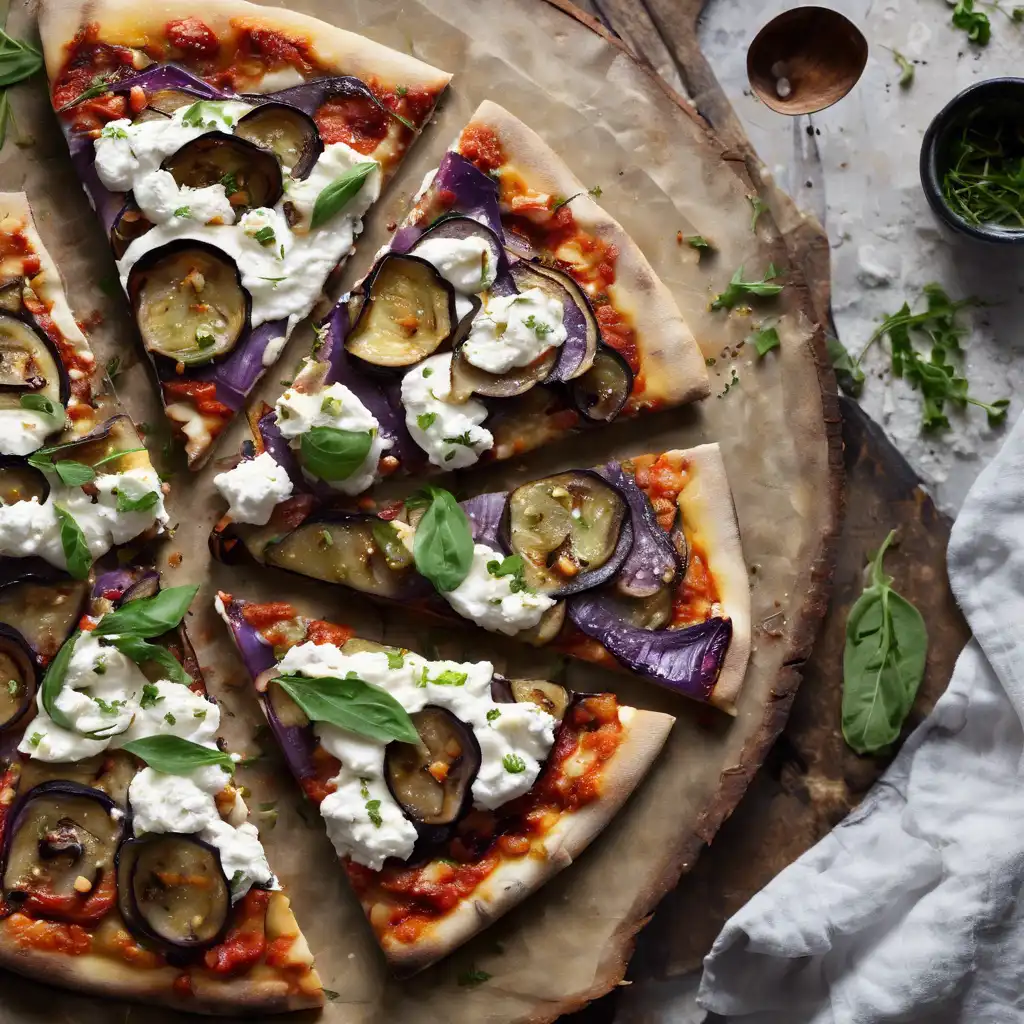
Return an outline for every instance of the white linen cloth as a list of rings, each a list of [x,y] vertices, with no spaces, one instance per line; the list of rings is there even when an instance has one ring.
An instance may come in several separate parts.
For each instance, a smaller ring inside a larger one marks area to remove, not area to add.
[[[770,883],[727,923],[706,960],[698,1000],[710,1011],[751,1024],[866,1024],[907,1021],[947,1024],[1005,1024],[1024,1021],[1024,799],[1024,419],[1020,418],[997,456],[976,481],[953,528],[947,555],[951,586],[975,636],[959,656],[949,688],[862,804],[825,838]]]

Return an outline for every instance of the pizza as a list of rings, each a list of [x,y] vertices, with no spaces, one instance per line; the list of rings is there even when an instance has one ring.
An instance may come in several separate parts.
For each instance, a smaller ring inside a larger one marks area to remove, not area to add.
[[[524,899],[579,856],[616,814],[653,764],[675,720],[669,715],[622,706],[612,693],[581,694],[544,680],[502,678],[489,662],[430,661],[410,651],[356,638],[351,629],[300,615],[287,603],[255,604],[221,592],[216,602],[252,677],[270,727],[306,796],[318,807],[330,839],[390,966],[401,975],[413,973],[444,957]]]
[[[680,693],[733,713],[750,652],[750,589],[729,485],[719,447],[713,444],[614,461],[596,469],[568,470],[526,482],[509,492],[486,493],[458,503],[450,493],[434,486],[405,500],[351,510],[322,500],[304,484],[303,473],[287,447],[269,445],[214,480],[231,505],[210,539],[214,556],[229,562],[244,557],[317,580],[333,583],[449,621],[463,619],[487,629],[607,666],[631,671]]]
[[[138,999],[196,1012],[252,1014],[319,1006],[324,999],[310,951],[271,868],[233,776],[235,759],[218,746],[220,707],[209,698],[182,621],[196,587],[161,589],[156,571],[123,568],[100,574],[90,581],[25,579],[0,584],[0,666],[7,682],[0,690],[0,728],[4,737],[0,791],[0,966],[52,983],[108,997]]]
[[[0,581],[18,576],[87,578],[93,562],[114,547],[131,541],[139,545],[162,534],[169,518],[164,506],[164,487],[130,418],[124,414],[66,300],[60,275],[37,233],[24,193],[1,193],[0,198]]]
[[[465,469],[477,463],[511,458],[545,445],[573,431],[697,400],[710,392],[705,360],[675,301],[634,242],[552,150],[524,124],[495,103],[483,103],[435,172],[428,175],[412,210],[359,286],[318,327],[312,353],[275,405],[254,414],[261,434],[289,447],[322,491],[354,496],[394,473]]]
[[[274,363],[295,326],[309,315],[330,274],[352,253],[364,217],[426,123],[451,76],[413,58],[306,15],[230,0],[196,3],[168,0],[148,5],[131,0],[43,0],[39,24],[51,96],[78,174],[110,240],[135,326],[156,374],[167,419],[184,442],[191,468],[198,468],[266,369]]]

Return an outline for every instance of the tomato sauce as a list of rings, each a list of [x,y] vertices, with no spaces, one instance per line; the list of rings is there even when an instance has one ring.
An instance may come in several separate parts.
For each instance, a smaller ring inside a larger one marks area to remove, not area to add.
[[[462,131],[457,148],[459,152],[485,173],[498,170],[505,162],[505,157],[499,138],[494,130],[484,125],[470,124]]]
[[[35,322],[57,349],[62,363],[67,371],[77,370],[83,375],[76,380],[73,376],[70,381],[70,392],[80,401],[88,405],[92,398],[91,375],[95,367],[94,360],[89,359],[78,352],[74,345],[67,341],[53,319],[49,309],[35,296],[28,296],[23,299],[26,308],[32,315]]]
[[[52,917],[78,924],[92,924],[101,920],[114,906],[116,899],[116,879],[113,871],[107,869],[102,876],[99,883],[85,896],[77,894],[71,895],[58,895],[38,890],[32,891],[23,902],[22,909],[27,913],[47,917]]]
[[[259,630],[272,626],[285,619],[291,619],[296,617],[297,613],[293,606],[285,602],[271,602],[262,604],[252,603],[245,604],[242,611],[243,618],[250,625]]]
[[[239,919],[229,929],[223,942],[211,948],[203,955],[204,966],[216,974],[231,975],[246,970],[262,960],[267,949],[265,926],[266,911],[269,900],[269,893],[263,890],[251,889],[243,899],[240,910],[235,912]]]
[[[355,631],[350,627],[338,625],[322,620],[313,620],[308,623],[306,634],[306,640],[315,644],[333,644],[340,647],[355,635]]]
[[[91,23],[79,31],[68,47],[64,65],[53,81],[51,95],[54,109],[60,111],[60,116],[71,124],[75,133],[86,133],[99,129],[109,120],[123,116],[127,106],[125,98],[111,94],[96,97],[68,106],[92,86],[98,76],[111,83],[132,75],[134,71],[132,50],[125,47],[98,42],[99,28],[96,23]]]
[[[16,912],[3,921],[3,926],[10,937],[22,947],[51,952],[57,952],[69,955],[83,955],[91,951],[92,935],[79,925],[53,921],[35,920],[22,912]]]
[[[388,134],[391,119],[387,113],[366,96],[333,97],[316,110],[313,115],[324,144],[342,142],[363,154],[371,154]]]

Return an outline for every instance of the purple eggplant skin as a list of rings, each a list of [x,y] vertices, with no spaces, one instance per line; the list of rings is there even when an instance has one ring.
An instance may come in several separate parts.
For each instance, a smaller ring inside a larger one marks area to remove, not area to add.
[[[61,404],[67,406],[70,396],[70,379],[59,352],[57,348],[33,317],[26,312],[14,313],[0,310],[0,319],[9,319],[15,321],[26,329],[40,347],[44,349],[52,360],[56,368],[59,380],[58,399]]]
[[[248,623],[244,616],[245,601],[236,599],[220,591],[218,595],[223,607],[222,616],[231,631],[234,640],[246,668],[253,680],[277,663],[273,649],[262,636],[257,628]]]
[[[500,550],[502,546],[499,536],[502,524],[505,517],[508,495],[504,492],[493,492],[476,496],[458,503],[469,519],[474,542]]]
[[[495,268],[495,279],[489,290],[494,295],[515,295],[519,290],[511,270],[503,242],[503,235],[496,234],[489,226],[473,218],[457,214],[453,214],[439,218],[418,237],[407,254],[416,256],[416,248],[425,241],[436,238],[462,239],[472,236],[481,237],[487,242],[490,250],[492,264]]]
[[[623,409],[633,389],[634,375],[624,357],[613,348],[602,343],[598,347],[593,364],[587,372],[571,380],[568,385],[572,403],[585,421],[606,423],[614,420]]]
[[[716,617],[695,625],[678,629],[646,630],[623,623],[607,597],[598,590],[574,596],[567,603],[569,617],[581,631],[599,641],[622,665],[664,687],[702,702],[709,701],[721,669],[732,635],[731,619]]]
[[[24,688],[16,703],[11,701],[12,706],[4,719],[0,721],[0,731],[6,731],[21,721],[33,704],[39,679],[40,668],[34,652],[22,634],[12,626],[0,622],[0,655],[14,664]],[[0,684],[7,688],[8,682],[5,678]],[[12,679],[16,685],[20,680]]]
[[[235,134],[250,141],[254,141],[253,134],[260,122],[272,115],[288,117],[302,125],[302,144],[289,173],[292,178],[298,180],[305,179],[312,170],[323,151],[323,144],[316,125],[311,116],[304,111],[290,104],[278,102],[272,102],[259,105],[241,118],[235,128]],[[253,142],[259,147],[260,142]]]

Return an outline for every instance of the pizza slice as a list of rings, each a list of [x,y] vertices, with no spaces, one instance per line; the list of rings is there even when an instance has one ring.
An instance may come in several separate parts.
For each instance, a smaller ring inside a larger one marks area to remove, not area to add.
[[[161,534],[167,521],[163,486],[129,417],[125,416],[66,301],[60,275],[38,234],[24,193],[0,193],[0,580],[26,576],[86,578],[94,561],[115,546],[132,541],[140,544]]]
[[[147,6],[134,0],[43,0],[39,26],[53,101],[80,178],[108,236],[138,333],[158,379],[166,416],[184,440],[191,468],[198,468],[265,370],[275,362],[294,327],[310,313],[330,274],[352,253],[366,213],[429,118],[451,76],[362,37],[299,13],[232,0],[203,3],[173,0]]]
[[[448,491],[431,487],[409,499],[375,508],[363,498],[358,511],[324,502],[310,490],[288,446],[269,444],[214,480],[231,505],[210,539],[213,555],[227,562],[243,557],[357,591],[451,621],[468,620],[481,627],[600,664],[635,672],[667,688],[734,713],[750,652],[750,590],[730,488],[718,445],[711,444],[610,462],[594,470],[568,470],[524,483],[511,491],[483,494],[458,503]]]
[[[161,589],[156,571],[124,568],[97,576],[93,582],[23,580],[0,585],[0,666],[7,682],[0,690],[0,729],[3,735],[0,799],[0,966],[54,984],[102,996],[153,1002],[192,1012],[256,1014],[319,1006],[324,999],[310,951],[272,871],[233,776],[236,759],[218,746],[220,706],[209,698],[182,621],[196,587]]]
[[[313,353],[276,405],[254,416],[265,439],[271,433],[295,451],[304,471],[323,491],[355,495],[396,471],[454,470],[522,454],[579,429],[703,398],[710,392],[705,361],[672,296],[633,241],[539,136],[501,107],[485,101],[422,189],[412,211],[353,295],[342,300],[318,329]]]
[[[401,975],[413,973],[449,954],[573,862],[612,819],[652,766],[675,720],[670,716],[620,705],[613,694],[575,694],[549,681],[502,679],[488,662],[429,661],[412,652],[355,638],[351,629],[303,617],[286,603],[254,604],[221,593],[216,602],[255,683],[267,720],[306,796],[318,806],[330,838],[390,965]]]

